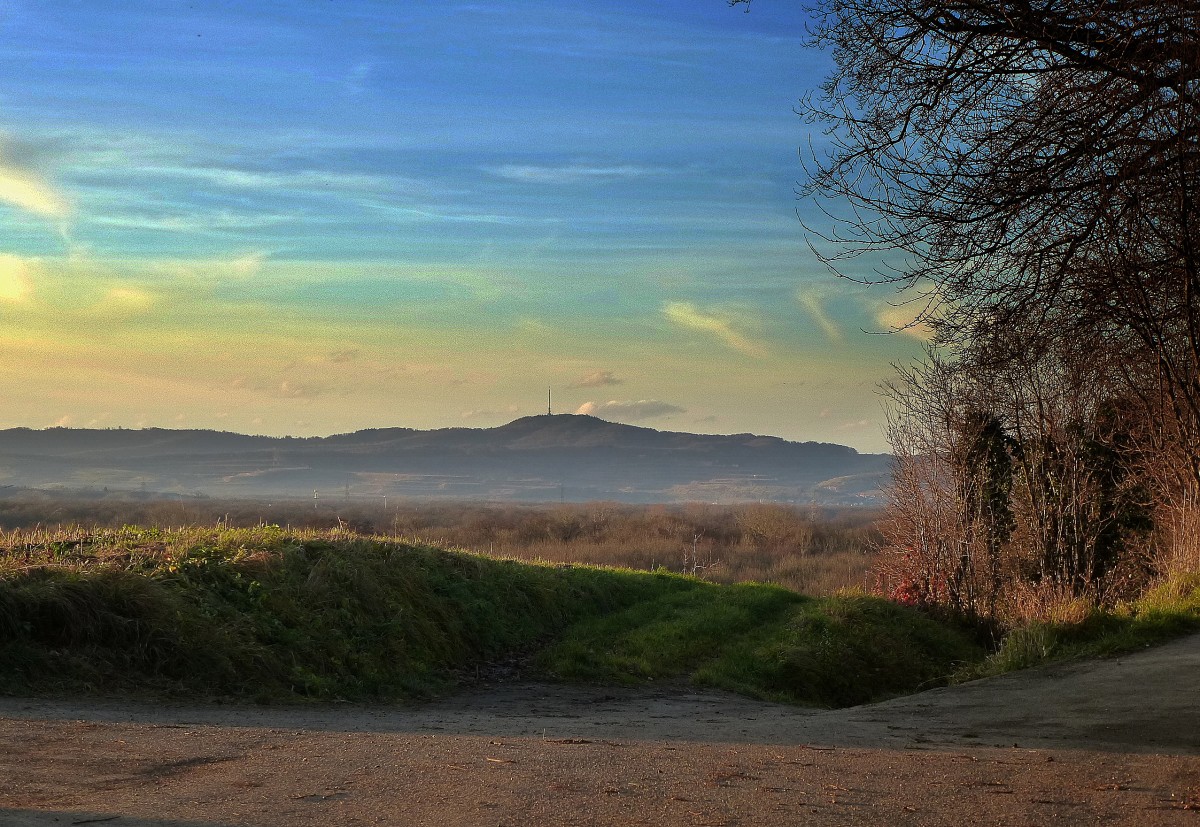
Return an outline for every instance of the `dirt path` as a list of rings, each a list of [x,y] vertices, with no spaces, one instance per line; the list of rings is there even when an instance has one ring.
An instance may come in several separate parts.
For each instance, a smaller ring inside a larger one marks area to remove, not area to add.
[[[545,824],[762,825],[791,824],[1200,824],[1200,635],[1133,656],[1026,672],[849,710],[815,712],[669,687],[648,692],[525,684],[499,687],[412,709],[339,705],[285,709],[0,699],[0,825],[109,824],[115,827],[368,824],[504,825]]]

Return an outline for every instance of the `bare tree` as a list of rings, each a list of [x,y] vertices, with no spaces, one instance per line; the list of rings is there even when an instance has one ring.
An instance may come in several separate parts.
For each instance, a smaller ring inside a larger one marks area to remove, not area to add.
[[[914,594],[980,615],[991,614],[1008,577],[1050,583],[1070,594],[1100,595],[1114,580],[1152,504],[1177,537],[1193,536],[1200,496],[1200,249],[1200,0],[813,0],[811,42],[832,52],[835,68],[820,90],[805,98],[800,111],[827,133],[826,150],[814,155],[801,193],[821,206],[830,223],[823,229],[807,226],[814,250],[843,275],[858,258],[875,269],[868,281],[888,283],[919,301],[936,337],[930,362],[904,371],[893,389],[893,445],[899,459],[889,541],[891,574],[907,572]]]
[[[1200,232],[1195,202],[1200,180],[1200,4],[1192,0],[830,0],[814,10],[813,43],[832,50],[836,68],[819,93],[805,99],[803,110],[812,122],[827,128],[831,149],[815,161],[802,191],[824,205],[834,227],[811,236],[830,264],[845,271],[848,258],[884,258],[876,278],[927,297],[926,314],[941,342],[968,345],[998,361],[1013,356],[1011,348],[1038,351],[1057,344],[1114,347],[1154,370],[1154,385],[1137,388],[1172,425],[1158,436],[1174,440],[1194,485],[1200,485]]]

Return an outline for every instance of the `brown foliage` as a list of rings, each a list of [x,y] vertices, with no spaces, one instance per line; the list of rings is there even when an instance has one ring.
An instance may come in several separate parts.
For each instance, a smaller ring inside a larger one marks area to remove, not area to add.
[[[1163,504],[1154,500],[1141,453],[1135,448],[1129,429],[1134,426],[1101,387],[1088,387],[1087,374],[1048,356],[1014,371],[972,371],[963,363],[947,364],[936,359],[907,372],[895,391],[891,436],[898,458],[891,503],[882,526],[885,541],[878,574],[881,588],[908,602],[947,605],[969,616],[1004,620],[1029,619],[1025,608],[1040,602],[1080,601],[1095,606],[1132,596],[1154,572],[1152,550],[1164,533],[1151,531]]]

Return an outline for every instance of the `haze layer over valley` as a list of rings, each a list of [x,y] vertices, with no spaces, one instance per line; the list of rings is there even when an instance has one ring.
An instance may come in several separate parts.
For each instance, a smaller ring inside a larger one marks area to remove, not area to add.
[[[566,414],[523,417],[499,428],[453,428],[425,431],[402,428],[373,429],[325,437],[302,438],[253,436],[205,430],[162,430],[12,429],[0,431],[0,486],[133,490],[227,497],[300,496],[322,498],[452,498],[522,501],[581,501],[603,499],[629,502],[756,501],[832,504],[875,504],[891,463],[889,455],[863,454],[845,446],[745,434],[725,436],[669,432],[609,422],[591,416]]]

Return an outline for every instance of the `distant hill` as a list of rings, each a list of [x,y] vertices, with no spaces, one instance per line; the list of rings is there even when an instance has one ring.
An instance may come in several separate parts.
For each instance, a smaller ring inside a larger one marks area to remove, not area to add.
[[[751,435],[703,435],[663,431],[610,422],[584,415],[559,414],[524,417],[498,428],[451,428],[425,431],[402,428],[371,429],[325,437],[270,437],[201,430],[94,430],[57,428],[0,430],[0,484],[25,487],[106,488],[231,497],[295,496],[354,497],[456,498],[518,501],[613,500],[632,502],[763,501],[844,504],[877,502],[892,459],[889,455],[861,454],[846,446]]]

